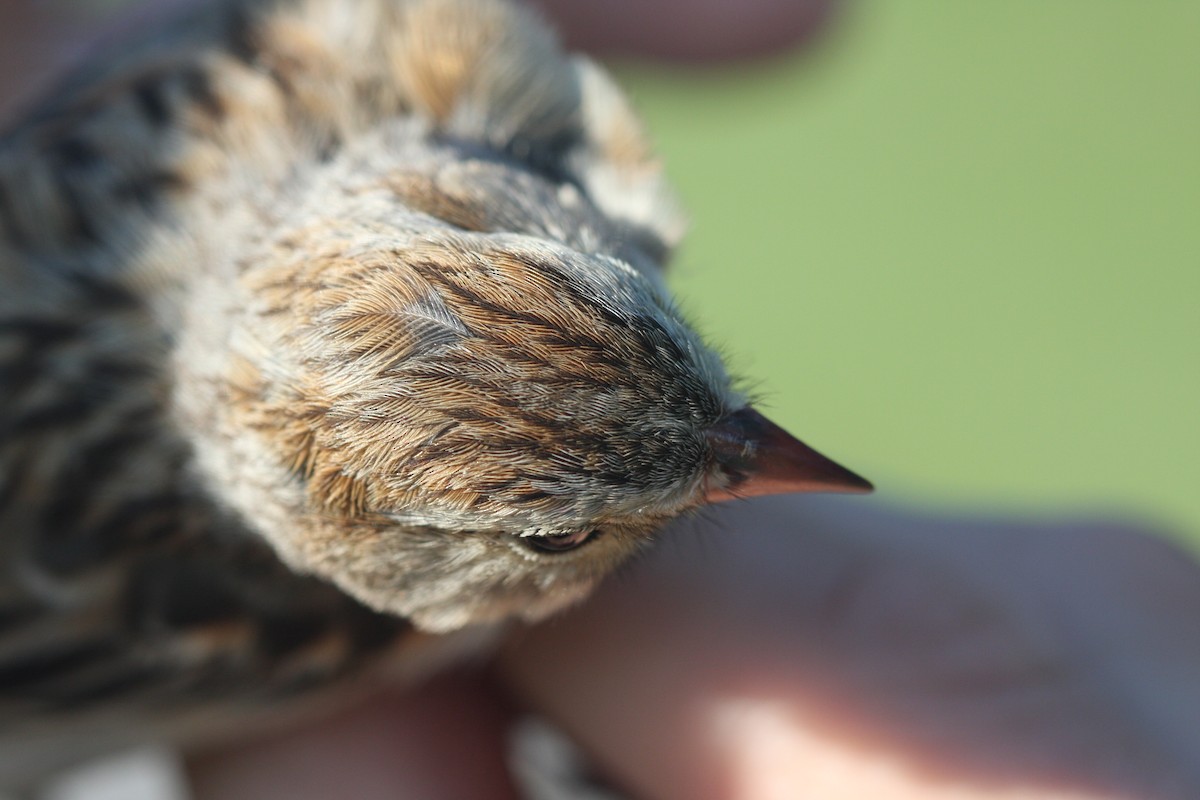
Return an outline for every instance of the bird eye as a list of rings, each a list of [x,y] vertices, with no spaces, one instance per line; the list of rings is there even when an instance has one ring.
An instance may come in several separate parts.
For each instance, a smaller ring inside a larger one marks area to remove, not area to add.
[[[540,535],[532,535],[520,537],[520,541],[530,549],[535,551],[547,553],[559,553],[575,549],[589,542],[597,535],[597,530],[588,530],[558,534]]]

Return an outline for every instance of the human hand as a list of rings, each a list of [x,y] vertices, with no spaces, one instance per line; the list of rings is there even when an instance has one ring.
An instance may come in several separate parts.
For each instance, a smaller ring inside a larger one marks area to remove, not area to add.
[[[521,636],[504,656],[504,673],[522,699],[557,720],[622,784],[639,797],[836,798],[1180,798],[1200,796],[1200,624],[1200,567],[1175,548],[1131,527],[1096,521],[1039,523],[929,517],[832,500],[786,497],[724,507],[693,531],[678,530],[625,580],[612,583],[582,609]]]

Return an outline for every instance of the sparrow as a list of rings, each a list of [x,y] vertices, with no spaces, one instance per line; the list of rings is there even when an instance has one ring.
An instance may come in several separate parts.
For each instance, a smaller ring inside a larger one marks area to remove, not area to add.
[[[586,597],[603,577],[650,543],[668,521],[720,500],[794,491],[868,492],[871,484],[804,445],[751,407],[717,355],[686,322],[664,286],[663,269],[683,233],[684,221],[637,115],[606,73],[589,59],[565,54],[536,13],[498,0],[240,0],[214,3],[95,54],[0,138],[0,780],[16,785],[82,756],[149,738],[194,742],[384,676],[414,678],[505,620],[536,621]]]

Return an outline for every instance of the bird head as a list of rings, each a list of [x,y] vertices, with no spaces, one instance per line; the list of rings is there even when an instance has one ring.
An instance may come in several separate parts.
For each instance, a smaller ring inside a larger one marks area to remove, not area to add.
[[[869,484],[806,447],[750,408],[732,384],[721,360],[683,319],[657,279],[621,260],[527,235],[434,230],[381,243],[349,231],[342,238],[325,230],[316,235],[329,246],[304,245],[303,273],[286,281],[259,278],[256,330],[269,330],[279,308],[287,308],[275,337],[239,362],[233,437],[255,448],[225,473],[230,497],[294,567],[322,575],[374,608],[404,615],[426,629],[442,631],[507,617],[540,618],[585,596],[604,575],[652,540],[666,522],[710,502],[765,493],[868,490]],[[289,497],[283,523],[276,498]]]
[[[181,408],[202,468],[223,498],[297,571],[319,574],[374,608],[408,617],[425,629],[440,631],[508,617],[538,619],[580,598],[674,518],[719,499],[798,490],[863,491],[869,484],[809,449],[758,414],[732,385],[721,360],[683,319],[663,288],[659,268],[683,227],[659,164],[629,103],[603,71],[583,58],[565,58],[535,16],[508,4],[438,0],[407,5],[386,48],[390,86],[400,87],[407,115],[381,118],[320,158],[289,160],[289,177],[253,219],[256,251],[239,249],[234,288],[219,274],[180,346]],[[231,309],[229,321],[208,319],[221,303]]]

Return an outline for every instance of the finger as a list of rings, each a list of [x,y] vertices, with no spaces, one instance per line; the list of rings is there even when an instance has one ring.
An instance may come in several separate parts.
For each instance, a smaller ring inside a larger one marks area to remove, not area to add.
[[[712,516],[719,524],[703,538],[677,530],[660,551],[569,616],[530,631],[505,654],[504,673],[524,701],[561,723],[618,783],[644,796],[771,798],[806,793],[827,798],[1067,798],[1200,796],[1167,788],[1196,785],[1179,753],[1196,739],[1184,731],[1174,743],[1146,732],[1184,715],[1163,714],[1153,695],[1186,710],[1198,695],[1176,679],[1154,687],[1133,681],[1143,696],[1136,705],[1117,702],[1124,690],[1114,683],[1113,660],[1110,643],[1077,623],[1067,632],[1055,625],[1060,592],[1032,598],[1032,565],[1001,555],[1051,534],[1052,526],[948,521],[782,498],[723,509]],[[1168,594],[1177,604],[1196,593],[1196,574],[1181,572]],[[1080,609],[1105,607],[1089,583],[1075,593]],[[1156,644],[1178,660],[1183,651],[1178,640]],[[1140,618],[1139,605],[1126,599],[1116,605]],[[1088,620],[1099,632],[1111,618],[1103,613]],[[1145,618],[1131,620],[1131,629],[1146,630]],[[1079,567],[1059,563],[1063,575]],[[1124,573],[1122,558],[1110,570]]]
[[[462,798],[515,800],[504,760],[505,713],[480,679],[467,673],[444,676],[415,692],[381,696],[302,727],[293,728],[273,737],[203,754],[189,764],[196,800],[326,800],[335,796],[359,800],[392,800],[403,797],[455,800]]]
[[[834,6],[833,0],[665,0],[608,0],[589,2],[574,0],[539,0],[539,4],[560,28],[572,46],[600,53],[614,53],[688,60],[718,60],[766,54],[801,43],[822,27]]]

